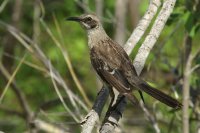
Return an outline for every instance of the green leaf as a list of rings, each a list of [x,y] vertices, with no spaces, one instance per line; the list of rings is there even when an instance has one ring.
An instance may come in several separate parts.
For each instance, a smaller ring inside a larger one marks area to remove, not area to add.
[[[166,23],[168,26],[172,24],[176,21],[178,21],[178,20],[181,15],[181,13],[173,13],[173,15],[172,13]]]
[[[186,29],[189,34],[191,32],[194,25],[194,17],[192,13],[190,11],[186,19],[185,26]]]
[[[192,27],[192,28],[189,32],[189,36],[192,37],[194,37],[200,28],[200,23],[198,23],[193,26]]]

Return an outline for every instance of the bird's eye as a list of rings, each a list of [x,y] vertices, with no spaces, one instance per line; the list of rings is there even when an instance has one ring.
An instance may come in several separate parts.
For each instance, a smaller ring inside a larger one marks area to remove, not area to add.
[[[86,19],[87,21],[91,21],[93,19],[91,17],[87,17]]]

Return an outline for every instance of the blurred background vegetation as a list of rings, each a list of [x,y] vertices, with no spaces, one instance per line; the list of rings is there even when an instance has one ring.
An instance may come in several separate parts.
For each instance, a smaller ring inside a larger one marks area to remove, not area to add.
[[[66,109],[60,101],[57,93],[50,77],[50,73],[44,62],[48,64],[48,60],[41,61],[41,57],[23,46],[23,38],[18,31],[14,38],[14,34],[9,26],[12,26],[22,32],[32,40],[33,44],[25,40],[27,47],[36,43],[49,60],[55,69],[59,73],[69,89],[90,109],[93,102],[101,86],[101,84],[97,78],[95,73],[90,65],[86,34],[78,24],[65,21],[68,16],[76,16],[88,11],[97,13],[100,17],[103,23],[105,29],[109,36],[119,42],[123,45],[130,35],[140,19],[144,14],[148,7],[149,0],[127,0],[127,4],[123,7],[120,7],[115,0],[104,1],[82,0],[0,0],[0,7],[0,94],[1,98],[0,105],[0,131],[11,133],[29,132],[30,128],[42,133],[41,129],[36,129],[33,120],[38,119],[44,122],[70,132],[80,132],[80,127]],[[197,0],[178,0],[174,10],[154,48],[149,56],[141,76],[155,87],[176,98],[181,102],[183,98],[183,88],[185,68],[187,60],[190,55],[196,55],[190,64],[194,70],[190,75],[189,79],[189,90],[190,94],[188,115],[190,123],[190,132],[194,133],[200,130],[200,70],[198,69],[200,64],[200,56],[197,52],[200,48],[199,42],[200,36],[199,30],[200,26],[200,2]],[[162,133],[182,133],[182,111],[174,111],[150,97],[144,94],[146,104],[149,110],[154,113]],[[155,132],[153,127],[144,115],[143,111],[135,108],[129,103],[120,122],[120,127],[123,131],[128,133],[132,132],[145,133]],[[73,112],[82,118],[87,114],[88,110],[78,107],[78,111],[74,108],[62,86],[58,84],[58,89],[68,107]],[[121,29],[120,38],[116,37],[117,15],[117,11],[121,11],[126,10],[123,23],[125,29]],[[131,55],[132,60],[137,52],[139,44]],[[104,116],[107,106],[105,106],[102,116]],[[20,96],[23,100],[20,103]],[[143,38],[139,43],[143,43]],[[23,106],[28,105],[28,109]],[[75,81],[77,76],[78,82]],[[75,78],[71,75],[75,74]]]

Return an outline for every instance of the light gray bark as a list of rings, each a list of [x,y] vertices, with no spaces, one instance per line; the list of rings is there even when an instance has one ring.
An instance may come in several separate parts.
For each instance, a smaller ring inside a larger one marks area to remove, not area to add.
[[[191,71],[192,60],[191,49],[192,45],[192,41],[191,36],[190,38],[187,34],[185,40],[185,65],[183,77],[183,101],[182,105],[183,104],[182,120],[183,124],[182,122],[183,129],[182,127],[183,133],[189,133],[189,110],[190,94],[190,79],[191,75],[190,71]]]
[[[148,27],[152,21],[152,20],[156,14],[159,7],[160,7],[161,3],[161,1],[159,0],[151,0],[148,8],[145,14],[142,19],[141,19],[136,27],[129,38],[124,47],[124,48],[128,55],[131,53],[135,46],[142,37]]]
[[[127,16],[130,16],[131,20],[131,25],[132,27],[130,28],[135,28],[138,23],[140,15],[139,17],[139,12],[140,2],[142,1],[138,0],[128,0],[128,12]]]
[[[95,0],[96,11],[96,15],[100,18],[98,19],[102,20],[103,14],[103,10],[104,0]],[[103,21],[101,21],[101,22],[102,22]]]
[[[126,36],[126,16],[128,0],[116,0],[115,11],[115,33],[114,40],[119,44],[123,46],[125,42]]]
[[[174,7],[176,0],[166,0],[163,4],[163,6],[158,15],[149,33],[145,39],[145,40],[139,49],[137,54],[134,60],[134,66],[138,74],[139,76],[143,68],[147,58],[151,50],[155,44],[164,27],[166,22],[168,19],[174,8]]]

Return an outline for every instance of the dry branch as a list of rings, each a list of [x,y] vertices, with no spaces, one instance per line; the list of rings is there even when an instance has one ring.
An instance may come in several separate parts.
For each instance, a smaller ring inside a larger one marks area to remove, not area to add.
[[[192,53],[192,37],[189,36],[187,32],[186,34],[185,41],[184,40],[185,50],[185,59],[184,63],[183,80],[183,85],[182,90],[183,98],[182,102],[183,106],[182,113],[182,129],[183,133],[189,133],[190,131],[190,117],[189,108],[190,102],[192,99],[192,92],[190,95],[191,89],[190,82],[192,73],[198,68],[199,68],[199,64],[192,66],[193,63],[195,58],[197,57],[200,52],[200,48],[199,47],[195,53]],[[193,108],[195,111],[196,105],[192,105]],[[199,112],[197,110],[197,120],[199,116],[198,115]],[[198,101],[196,104],[197,104],[198,107]]]

